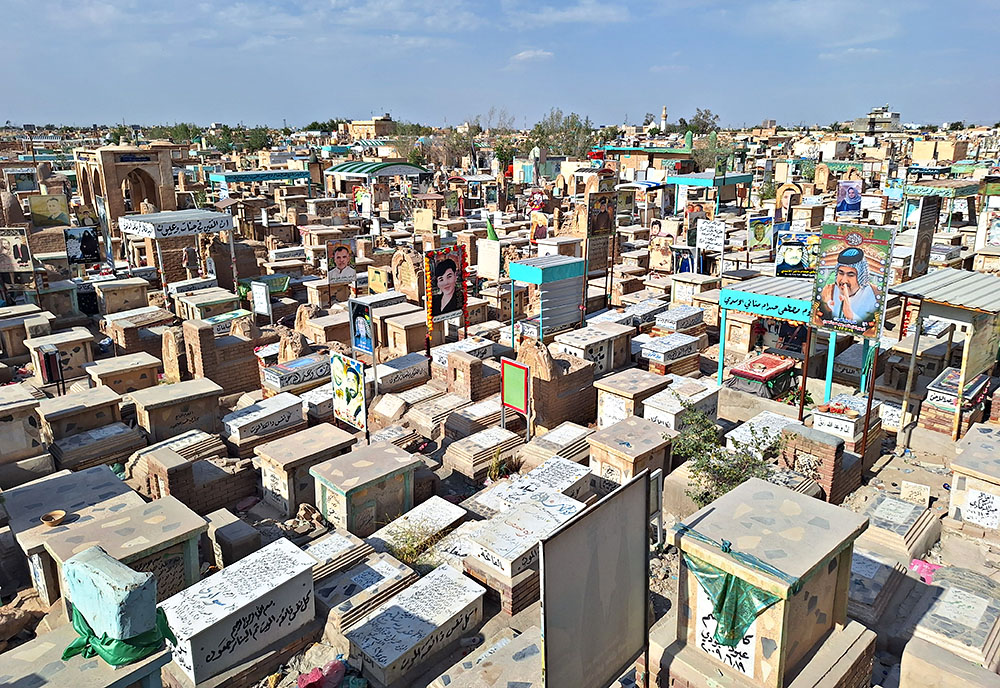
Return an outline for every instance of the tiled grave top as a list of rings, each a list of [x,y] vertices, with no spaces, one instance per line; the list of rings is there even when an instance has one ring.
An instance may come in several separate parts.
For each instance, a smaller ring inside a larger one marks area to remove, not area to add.
[[[889,558],[866,550],[854,549],[852,561],[850,583],[850,597],[852,602],[870,606],[874,605],[884,586],[894,571],[895,563]]]
[[[0,414],[7,415],[19,410],[33,409],[39,405],[39,400],[34,398],[21,384],[11,384],[13,385],[0,386]]]
[[[883,493],[878,495],[867,507],[863,513],[869,519],[871,527],[889,531],[905,537],[921,515],[925,510],[923,506],[904,501]]]
[[[556,452],[569,445],[587,436],[593,432],[590,429],[571,422],[572,421],[566,421],[545,434],[532,439],[532,444],[551,449]]]
[[[668,381],[663,376],[636,368],[632,368],[608,376],[594,382],[594,387],[600,390],[611,392],[617,395],[631,398],[640,395],[658,391],[667,385]]]
[[[666,352],[683,347],[692,347],[696,350],[700,338],[677,332],[664,335],[653,337],[641,347],[643,351],[649,350],[659,352]]]
[[[147,676],[154,674],[159,677],[159,668],[168,663],[171,656],[167,650],[162,649],[132,664],[119,668],[108,664],[98,657],[88,659],[78,656],[66,661],[61,658],[63,652],[69,644],[80,637],[69,623],[26,643],[18,646],[4,653],[0,669],[0,685],[21,688],[38,688],[71,686],[75,688],[105,688],[109,686],[130,685]]]
[[[321,423],[305,430],[300,431],[286,437],[274,440],[261,445],[255,449],[255,453],[265,461],[288,470],[316,456],[329,451],[336,451],[357,442],[355,436],[328,423]]]
[[[301,399],[295,395],[287,392],[283,392],[272,397],[266,398],[245,408],[226,415],[222,421],[226,434],[232,434],[240,428],[256,422],[264,420],[274,415],[290,409],[297,409],[301,412]]]
[[[365,600],[352,598],[370,598],[373,593],[414,575],[411,569],[389,555],[384,553],[371,555],[365,560],[345,571],[328,576],[316,583],[315,592],[317,600],[330,609],[338,608],[338,612],[347,613],[357,604]]]
[[[644,400],[644,405],[672,413],[680,413],[683,409],[682,400],[693,404],[717,392],[721,387],[708,378],[694,379],[672,374],[663,376],[670,380],[670,386]]]
[[[376,551],[392,551],[392,546],[409,537],[423,541],[428,539],[465,517],[468,512],[463,508],[435,495],[389,523],[367,538],[366,542],[374,547]]]
[[[669,445],[672,437],[678,434],[666,428],[662,425],[646,419],[635,416],[630,416],[589,436],[587,440],[591,446],[597,445],[611,453],[633,459],[659,450]]]
[[[146,352],[138,352],[98,361],[85,367],[92,377],[97,377],[126,371],[130,369],[160,365],[160,359]]]
[[[166,385],[159,385],[128,393],[137,407],[149,410],[161,407],[190,402],[202,398],[220,395],[223,391],[221,386],[205,377]]]
[[[681,304],[676,304],[667,311],[656,316],[656,326],[661,327],[675,329],[686,329],[697,325],[703,322],[704,310],[696,306]]]
[[[495,396],[460,409],[454,412],[454,415],[472,420],[484,418],[492,414],[499,413],[501,408],[499,397]]]
[[[867,409],[867,397],[859,395],[850,395],[845,393],[841,393],[831,398],[829,405],[839,404],[857,412],[863,417]],[[873,417],[879,413],[878,409],[882,402],[872,399],[872,409]]]
[[[372,444],[383,443],[389,443],[414,431],[397,424],[388,426],[371,434],[370,439]]]
[[[748,443],[752,441],[751,428],[755,430],[759,437],[777,440],[784,428],[793,425],[803,425],[799,421],[768,411],[763,411],[724,436],[729,439]]]
[[[527,478],[535,481],[554,492],[561,493],[575,485],[590,474],[589,467],[559,456],[553,456],[524,475]]]
[[[98,386],[74,393],[40,401],[38,412],[45,420],[50,422],[63,417],[76,415],[87,410],[88,408],[117,403],[121,400],[121,396],[108,386]]]
[[[493,342],[486,339],[475,337],[471,337],[459,341],[445,344],[435,347],[431,351],[431,357],[433,364],[443,367],[447,367],[447,361],[449,353],[458,352],[466,352],[479,357],[486,357],[491,354],[493,347]]]
[[[352,452],[329,460],[311,467],[310,472],[314,477],[346,493],[383,478],[395,472],[414,469],[422,464],[421,460],[408,452],[388,443],[379,443],[355,448]]]
[[[995,628],[1000,617],[1000,586],[993,580],[967,569],[946,567],[935,571],[934,587],[940,587],[942,591],[931,596],[932,602],[928,610],[917,623],[920,630],[917,634],[926,638],[928,632],[951,643],[956,643],[974,649],[987,650],[989,642],[995,637]]]
[[[189,638],[258,599],[265,596],[282,584],[306,571],[311,571],[317,561],[286,539],[282,538],[243,558],[164,601],[159,606],[167,612],[172,630],[180,638]]]
[[[613,334],[594,328],[588,327],[576,330],[556,335],[554,339],[558,343],[576,348],[583,348],[613,338]]]
[[[782,373],[792,370],[797,362],[793,359],[785,358],[765,353],[746,360],[733,367],[730,371],[737,376],[763,381],[770,380]]]
[[[114,326],[122,328],[131,327],[143,327],[153,324],[173,321],[175,316],[171,311],[155,306],[147,306],[106,315],[102,319],[105,327]]]
[[[386,667],[401,657],[418,642],[435,631],[463,609],[485,594],[484,588],[450,567],[442,565],[382,605],[346,634],[347,638],[358,647],[379,666]]]
[[[956,368],[945,368],[927,387],[930,399],[930,392],[937,392],[954,400],[958,394],[958,387],[960,375],[960,370]],[[976,397],[989,382],[989,376],[984,373],[966,381],[964,391],[964,399],[967,401]]]
[[[24,339],[24,345],[29,349],[34,349],[47,344],[52,344],[58,347],[81,343],[87,341],[93,341],[93,334],[83,327],[73,327],[73,328],[56,333],[33,338]]]
[[[314,558],[320,564],[326,564],[335,561],[345,553],[355,548],[364,546],[364,541],[344,529],[334,528],[330,533],[304,546],[303,551]]]
[[[22,548],[28,555],[42,550],[44,541],[50,537],[69,532],[78,526],[102,517],[144,504],[142,498],[115,475],[109,467],[103,465],[73,473],[61,471],[21,486],[4,491],[3,495],[10,518],[10,526]],[[67,516],[63,523],[55,527],[46,526],[39,520],[42,515],[57,509],[66,510]]]
[[[867,517],[756,478],[751,478],[739,486],[682,521],[684,525],[717,543],[730,541],[733,551],[753,556],[800,581],[817,566],[826,563],[829,557],[857,538],[867,526]],[[741,569],[749,569],[711,545],[700,544],[699,539],[683,534],[677,536],[684,551],[709,549]],[[759,578],[773,581],[771,586],[787,595],[791,585],[757,571]]]
[[[973,425],[958,444],[960,452],[956,458],[952,459],[952,468],[957,472],[977,477],[992,483],[1000,483],[1000,427],[992,425],[985,425],[977,423]]]
[[[410,389],[395,393],[398,397],[411,406],[412,406],[431,397],[442,394],[441,390],[430,385],[425,384]]]
[[[467,521],[427,549],[418,559],[416,563],[419,569],[423,570],[427,567],[435,567],[443,564],[447,564],[460,571],[464,571],[464,558],[475,553],[478,548],[472,541],[473,537],[478,534],[487,522],[483,521]]]
[[[687,273],[680,273],[672,275],[673,281],[677,281],[698,284],[717,283],[719,282],[719,278],[715,276],[689,272]]]
[[[110,515],[84,523],[66,532],[54,535],[46,540],[45,547],[56,560],[61,562],[92,546],[100,546],[114,559],[126,564],[207,531],[207,521],[174,497],[167,496],[146,504],[127,508]]]
[[[426,356],[418,352],[412,352],[396,358],[394,358],[379,364],[379,367],[386,367],[398,371],[404,370],[419,365],[426,366]]]
[[[132,278],[127,278],[95,282],[94,286],[97,291],[106,291],[124,288],[149,287],[149,283],[144,279],[136,277]]]

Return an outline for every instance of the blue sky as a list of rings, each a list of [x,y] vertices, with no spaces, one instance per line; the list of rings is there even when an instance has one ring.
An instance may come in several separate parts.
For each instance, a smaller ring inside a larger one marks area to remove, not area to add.
[[[667,105],[669,121],[692,115],[697,106],[713,110],[725,125],[756,123],[769,116],[783,123],[827,123],[864,114],[870,106],[888,103],[907,121],[1000,121],[1000,78],[995,67],[1000,0],[538,0],[55,0],[0,0],[4,30],[4,98],[0,100],[0,121],[47,123],[214,121],[300,125],[332,117],[365,118],[388,111],[397,119],[452,125],[497,106],[516,116],[517,126],[529,126],[553,106],[587,115],[599,124],[633,122]]]

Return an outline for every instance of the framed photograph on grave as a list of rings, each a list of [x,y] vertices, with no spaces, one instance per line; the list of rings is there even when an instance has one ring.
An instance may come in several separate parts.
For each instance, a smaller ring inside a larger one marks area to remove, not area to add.
[[[776,268],[776,276],[815,279],[816,267],[818,260],[821,236],[819,232],[778,231],[777,235]]]
[[[800,203],[802,196],[802,189],[798,184],[792,183],[786,183],[777,189],[775,197],[776,204],[775,209],[775,223],[780,222],[789,221],[791,207]]]
[[[530,391],[530,367],[506,358],[501,358],[501,401],[502,405],[526,416],[528,415],[528,403]]]
[[[359,430],[365,430],[367,426],[367,408],[365,395],[364,374],[364,366],[362,362],[339,353],[331,352],[331,370],[334,417]]]
[[[820,245],[820,254],[815,277],[811,325],[827,331],[877,340],[882,331],[890,262],[894,238],[894,228],[844,224],[824,224]]]
[[[25,229],[21,227],[2,227],[0,231],[0,273],[7,272],[31,272],[33,268],[30,250],[27,242]]]
[[[617,212],[617,194],[613,192],[593,192],[587,195],[587,234],[589,238],[595,237],[608,236],[614,231]]]
[[[456,245],[443,249],[425,252],[425,269],[426,281],[425,298],[429,323],[458,318],[461,325],[466,305],[465,255],[463,246]]]
[[[36,227],[70,226],[70,218],[68,204],[66,196],[61,194],[53,195],[36,195],[28,197],[29,208],[32,222]]]
[[[835,212],[839,215],[859,215],[862,208],[862,182],[859,180],[842,180],[838,182]]]
[[[356,255],[356,244],[353,238],[347,239],[329,240],[326,245],[327,269],[328,283],[333,284],[350,283],[356,279],[355,265]]]
[[[64,234],[68,262],[72,265],[91,265],[100,261],[100,242],[98,236],[98,228],[94,226],[82,226],[80,227],[65,227]]]
[[[354,350],[369,354],[373,354],[375,343],[373,333],[372,310],[370,305],[350,298],[349,302],[350,329],[352,346]]]
[[[773,216],[752,218],[748,221],[747,244],[747,251],[761,251],[765,250],[769,251],[773,248],[774,220]]]
[[[695,200],[687,202],[685,206],[684,219],[685,228],[689,230],[691,227],[697,228],[700,219],[711,220],[714,218],[715,208],[714,203],[709,201]]]

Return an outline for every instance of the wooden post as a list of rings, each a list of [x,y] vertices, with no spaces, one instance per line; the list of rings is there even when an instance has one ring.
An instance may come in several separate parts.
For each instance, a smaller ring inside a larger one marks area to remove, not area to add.
[[[804,359],[802,365],[802,376],[799,402],[798,419],[801,422],[804,416],[804,408],[807,389],[807,385],[808,371],[810,359],[810,352],[812,340],[812,328],[807,325],[807,334],[804,352]]]
[[[961,425],[962,409],[966,380],[968,359],[973,330],[971,323],[966,326],[965,335],[965,339],[960,370],[956,408],[952,431],[952,440],[957,441],[961,433]]]

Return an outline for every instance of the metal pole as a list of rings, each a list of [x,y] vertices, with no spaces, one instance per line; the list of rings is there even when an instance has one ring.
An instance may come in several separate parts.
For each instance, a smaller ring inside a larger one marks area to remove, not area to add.
[[[235,252],[234,238],[235,228],[229,230],[229,246],[231,258],[231,266],[233,278],[233,284],[234,292],[236,292],[238,283],[238,273]]]
[[[868,376],[870,380],[869,384],[866,410],[864,420],[864,426],[861,450],[860,455],[862,463],[862,467],[864,467],[864,458],[866,453],[870,422],[870,417],[873,401],[875,382],[875,373],[879,352],[879,346],[876,342],[872,359],[871,369]]]
[[[798,420],[801,422],[804,416],[804,410],[807,388],[808,371],[810,359],[810,352],[812,341],[812,328],[806,324],[807,334],[804,352],[804,360],[802,366],[802,376],[799,403]]]
[[[897,341],[901,341],[905,334],[906,326],[906,319],[909,302],[909,297],[904,297],[902,309],[900,319],[900,328],[898,334]]]
[[[922,316],[919,316],[919,309],[915,324],[916,326],[913,345],[910,354],[910,363],[908,369],[906,383],[903,396],[899,427],[897,430],[897,436],[904,431],[909,422],[908,416],[908,405],[912,386],[916,371],[915,359],[918,349],[922,326]],[[909,435],[907,435],[905,446],[909,447]]]
[[[157,265],[161,282],[161,287],[163,292],[165,305],[168,307],[168,310],[172,310],[171,303],[167,287],[167,282],[165,278],[161,248],[157,238],[154,238],[154,243],[156,251],[157,261]]]
[[[720,306],[719,312],[720,314],[720,331],[719,356],[717,374],[717,384],[722,386],[724,373],[725,348],[726,334],[726,317],[727,309]]]
[[[967,366],[973,329],[970,323],[966,328],[962,360],[960,370],[957,400],[956,401],[956,410],[953,423],[952,434],[952,440],[957,441],[961,434],[961,425],[962,409],[964,394],[964,389],[966,382]]]
[[[828,346],[827,362],[825,378],[824,403],[829,403],[832,393],[832,379],[834,364],[836,353],[836,342],[837,336],[835,332],[830,332]]]

